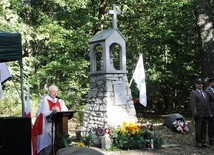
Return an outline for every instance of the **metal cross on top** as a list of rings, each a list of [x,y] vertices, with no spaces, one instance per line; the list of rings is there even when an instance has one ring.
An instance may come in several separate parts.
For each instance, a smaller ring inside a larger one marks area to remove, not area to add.
[[[113,4],[113,10],[109,10],[109,14],[113,14],[112,25],[114,29],[117,29],[117,14],[120,14],[120,12],[116,10],[116,6],[117,5]]]

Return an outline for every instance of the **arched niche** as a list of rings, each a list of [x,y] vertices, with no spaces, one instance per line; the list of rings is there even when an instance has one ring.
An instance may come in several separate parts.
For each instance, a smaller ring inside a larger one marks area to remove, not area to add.
[[[94,45],[94,50],[93,51],[95,52],[95,56],[96,66],[95,71],[98,71],[103,70],[103,56],[102,55],[103,51],[103,47],[99,44],[98,43],[95,47]]]
[[[118,70],[122,70],[122,65],[121,67],[122,61],[121,63],[122,59],[122,50],[120,45],[116,43],[114,43],[110,45],[109,53],[110,59],[110,64],[112,68],[113,69]]]

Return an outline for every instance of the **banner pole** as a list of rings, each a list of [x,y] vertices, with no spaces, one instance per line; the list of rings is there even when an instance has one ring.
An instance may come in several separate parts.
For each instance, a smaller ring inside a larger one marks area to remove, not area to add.
[[[133,79],[134,78],[132,78],[129,84],[129,88],[131,86]]]

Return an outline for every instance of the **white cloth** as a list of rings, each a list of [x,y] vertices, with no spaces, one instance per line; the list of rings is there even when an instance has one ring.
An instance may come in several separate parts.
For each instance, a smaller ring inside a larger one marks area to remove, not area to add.
[[[3,83],[8,79],[11,77],[12,77],[12,76],[8,67],[6,63],[0,63],[0,82]]]
[[[39,111],[38,109],[38,114],[33,127],[33,134],[37,135],[36,136],[36,152],[38,153],[45,148],[51,145],[52,144],[51,142],[51,138],[49,134],[47,133],[46,124],[46,117],[44,115],[44,97],[40,104]]]
[[[61,108],[61,111],[68,111],[68,110],[67,106],[66,106],[64,101],[62,99],[52,98],[48,95],[45,95],[41,101],[40,104],[39,111],[37,111],[41,113],[41,109],[40,111],[41,108],[43,112],[42,112],[44,116],[44,124],[42,125],[46,126],[44,128],[48,134],[50,139],[52,139],[52,122],[50,122],[45,118],[48,116],[52,113],[52,109],[51,111],[49,105],[48,100],[52,101],[54,103],[58,102],[56,101],[58,100],[60,104]],[[55,127],[53,125],[53,137],[54,135],[53,140],[55,136],[54,134],[55,132]],[[39,151],[40,150],[41,150],[45,147],[40,147]],[[37,113],[38,115],[40,114],[38,113]],[[46,147],[45,144],[44,146]]]
[[[141,54],[137,63],[137,65],[133,74],[133,78],[135,81],[140,92],[139,95],[139,99],[140,103],[146,107],[147,105],[147,100],[146,89],[145,76],[145,72],[144,67],[142,54]]]
[[[2,100],[4,96],[3,93],[2,86],[0,82],[0,100]]]
[[[51,111],[48,103],[48,100],[50,100],[54,103],[56,103],[57,99],[58,98],[52,98],[48,95],[44,96],[44,115],[47,116],[51,114],[52,113],[52,109]],[[68,110],[67,106],[66,106],[64,101],[62,99],[58,99],[59,103],[60,101],[61,111],[68,111]],[[41,103],[43,99],[42,99],[40,103]],[[41,104],[40,105],[41,107]]]
[[[5,82],[5,81],[11,77],[11,74],[8,67],[6,63],[0,63],[0,100],[2,100],[4,96],[3,94],[2,85],[1,84]]]
[[[51,110],[50,109],[49,105],[48,100],[53,101],[51,102],[56,103],[58,99],[59,103],[60,101],[61,111],[68,111],[68,110],[67,106],[66,106],[64,101],[62,99],[52,98],[48,95],[47,94],[41,102],[44,101],[44,105],[43,103],[44,109],[44,116],[46,117],[50,115],[53,111]],[[45,119],[45,123],[48,134],[52,137],[51,134],[52,136],[52,124],[50,121],[49,123],[47,119]],[[42,105],[41,103],[40,105]]]

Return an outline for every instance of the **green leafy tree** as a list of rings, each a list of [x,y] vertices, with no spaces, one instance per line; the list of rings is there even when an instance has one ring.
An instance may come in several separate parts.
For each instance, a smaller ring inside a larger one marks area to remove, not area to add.
[[[24,87],[30,86],[32,99],[36,107],[40,99],[46,91],[43,86],[54,83],[60,88],[59,96],[65,100],[69,108],[75,108],[86,103],[89,88],[88,84],[89,60],[89,49],[88,42],[98,31],[112,27],[112,16],[107,13],[112,9],[112,4],[116,4],[117,8],[121,13],[118,17],[118,28],[127,40],[127,61],[128,79],[130,80],[140,54],[143,53],[146,73],[146,82],[148,97],[148,108],[171,111],[185,110],[189,107],[188,99],[193,80],[200,75],[201,68],[200,61],[201,60],[200,47],[194,13],[194,5],[193,1],[183,0],[179,1],[173,0],[162,0],[158,1],[150,0],[126,0],[122,1],[104,0],[54,0],[50,1],[44,0],[35,0],[31,1],[23,0],[16,0],[10,1],[2,0],[0,3],[0,19],[1,21],[0,30],[8,32],[18,32],[22,34],[23,56],[24,68]],[[8,63],[11,68],[13,76],[13,80],[4,84],[5,96],[9,101],[11,92],[16,92],[10,102],[20,106],[20,91],[19,67],[16,61]],[[131,86],[132,93],[134,98],[138,98],[138,91],[134,83]]]

